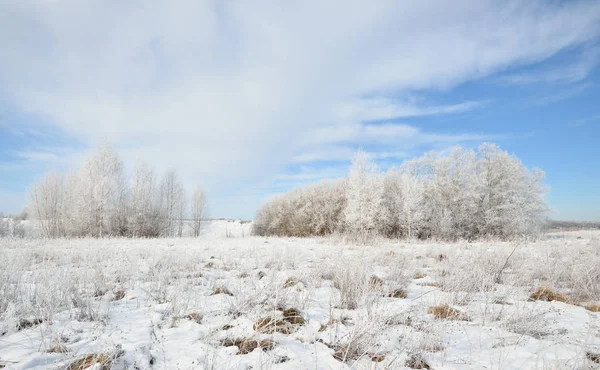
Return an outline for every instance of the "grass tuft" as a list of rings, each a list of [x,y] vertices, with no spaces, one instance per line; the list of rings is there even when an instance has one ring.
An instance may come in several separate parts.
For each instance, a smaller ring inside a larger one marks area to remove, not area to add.
[[[253,326],[254,330],[266,334],[272,334],[276,332],[284,334],[290,334],[293,332],[293,328],[291,324],[285,321],[276,319],[272,317],[265,317],[258,320]]]
[[[406,290],[399,288],[401,289],[397,289],[389,293],[387,296],[393,298],[407,298],[407,294]]]
[[[237,346],[238,350],[237,355],[244,355],[250,353],[256,349],[259,348],[265,351],[269,351],[275,348],[275,342],[270,339],[259,340],[251,339],[236,339],[225,339],[220,344],[226,347]]]
[[[593,304],[585,307],[586,309],[587,310],[591,312],[600,312],[600,305],[598,304]]]
[[[211,295],[225,294],[226,295],[233,296],[233,295],[227,288],[223,287],[216,287],[213,291]]]
[[[555,301],[569,303],[569,299],[563,295],[551,289],[544,287],[538,287],[530,296],[530,300],[544,301],[548,302]]]
[[[288,288],[293,286],[297,284],[297,280],[295,278],[291,277],[289,277],[285,282],[283,285],[284,288]]]
[[[433,314],[435,319],[448,320],[455,320],[468,321],[468,317],[460,311],[446,304],[444,305],[428,307],[428,314]]]

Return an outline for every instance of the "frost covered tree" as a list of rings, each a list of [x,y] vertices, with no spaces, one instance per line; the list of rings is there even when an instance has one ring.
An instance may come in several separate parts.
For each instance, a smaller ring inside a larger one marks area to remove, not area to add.
[[[159,206],[159,197],[158,188],[153,170],[143,163],[138,162],[133,173],[133,180],[130,195],[130,209],[129,234],[134,237],[155,237],[160,236],[161,231],[164,227]]]
[[[42,235],[53,238],[65,236],[86,237],[101,237],[124,236],[137,237],[182,236],[186,204],[185,191],[175,172],[169,171],[158,186],[153,170],[141,163],[136,166],[130,183],[126,180],[123,163],[111,147],[105,144],[86,158],[80,168],[64,176],[53,173],[48,174],[32,187],[28,209],[31,218],[39,224]]]
[[[378,173],[376,164],[365,151],[359,151],[356,155],[352,163],[346,185],[346,206],[344,212],[345,224],[348,231],[363,241],[370,234],[376,233],[382,224],[384,197],[384,187],[382,176]]]
[[[75,206],[79,209],[78,215],[81,221],[80,230],[84,236],[100,237],[109,236],[125,235],[127,228],[127,192],[122,163],[110,146],[104,145],[98,148],[96,152],[85,160],[78,173]]]
[[[163,230],[162,235],[168,237],[178,237],[182,236],[184,216],[185,216],[185,190],[174,170],[169,170],[164,176],[161,182],[160,190],[161,208],[161,214],[164,220]]]
[[[64,218],[66,210],[65,207],[65,198],[66,190],[63,176],[57,173],[49,173],[42,178],[40,182],[34,185],[31,190],[28,209],[30,210],[32,218],[38,222],[42,235],[48,238],[55,238],[65,236],[65,229]]]
[[[192,228],[193,236],[196,237],[200,236],[202,221],[205,216],[206,206],[206,196],[204,191],[202,187],[198,186],[195,190],[192,197],[191,204],[191,210]]]
[[[406,161],[397,169],[390,170],[384,175],[379,173],[375,164],[365,152],[359,152],[353,162],[347,178],[331,184],[325,183],[298,188],[274,198],[261,207],[255,220],[255,232],[262,235],[313,236],[342,232],[364,241],[369,235],[376,234],[389,237],[453,240],[486,237],[506,239],[535,234],[541,230],[546,218],[547,207],[544,198],[546,189],[543,183],[544,173],[537,169],[529,170],[515,157],[492,144],[483,143],[477,151],[455,147],[446,155],[430,152],[418,158]]]

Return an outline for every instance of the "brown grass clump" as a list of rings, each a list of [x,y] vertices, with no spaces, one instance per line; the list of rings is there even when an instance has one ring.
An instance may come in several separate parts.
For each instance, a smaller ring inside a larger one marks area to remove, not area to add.
[[[433,314],[435,319],[452,320],[456,320],[469,321],[466,315],[457,309],[453,308],[446,304],[447,305],[433,306],[428,308],[428,314]]]
[[[114,301],[122,300],[125,296],[125,290],[124,290],[120,289],[122,290],[118,290],[114,292],[113,291],[114,297]]]
[[[225,294],[230,296],[234,296],[233,295],[227,288],[223,287],[216,287],[211,295]]]
[[[406,362],[406,366],[412,369],[431,369],[431,368],[423,358],[419,355],[412,355]]]
[[[271,317],[265,317],[258,320],[253,326],[254,330],[255,330],[261,333],[267,334],[271,334],[276,332],[284,334],[292,334],[293,328],[291,324],[285,321],[276,319]]]
[[[393,298],[405,298],[407,297],[407,293],[406,290],[399,288],[401,289],[397,289],[389,293],[387,296]]]
[[[593,353],[588,351],[587,353],[586,351],[586,358],[591,361],[597,364],[600,364],[600,354],[598,353]]]
[[[214,268],[216,266],[214,262],[210,261],[212,262],[208,262],[205,266],[205,268]]]
[[[20,319],[16,327],[18,331],[26,329],[42,324],[45,320],[38,318],[35,318],[31,319]]]
[[[418,285],[424,286],[431,287],[441,288],[440,287],[442,286],[438,283],[423,283]]]
[[[272,350],[275,346],[275,342],[273,340],[269,339],[260,340],[260,341],[252,339],[226,339],[221,342],[224,347],[237,346],[238,348],[237,355],[244,355],[250,353],[256,349],[260,348],[264,351],[268,351]]]
[[[100,370],[110,370],[113,360],[116,358],[107,354],[88,354],[74,361],[65,368],[65,370],[85,370],[93,366],[98,365]]]
[[[305,321],[301,314],[301,313],[298,309],[294,308],[289,308],[283,311],[283,313],[284,319],[283,320],[293,325],[304,325]]]
[[[260,280],[265,277],[266,277],[266,273],[262,271],[259,271],[257,274],[258,279]]]
[[[71,351],[64,345],[65,344],[60,343],[56,343],[55,345],[47,350],[48,353],[67,353]]]
[[[596,304],[592,304],[585,307],[586,309],[587,310],[591,312],[600,312],[600,305]]]
[[[283,285],[284,288],[288,288],[293,286],[297,284],[297,282],[295,278],[291,277],[289,277],[285,282]]]
[[[414,279],[422,279],[422,278],[426,277],[426,275],[420,272],[417,272],[416,274],[415,272]]]
[[[245,278],[249,277],[249,274],[246,272],[242,272],[239,276],[239,278]]]
[[[551,289],[543,287],[538,287],[535,292],[530,295],[530,299],[533,300],[544,301],[548,302],[555,301],[569,303],[569,299],[563,295]]]
[[[383,355],[373,355],[371,358],[372,361],[375,362],[383,362],[385,360],[385,356]]]
[[[377,289],[379,289],[383,287],[384,281],[380,278],[374,275],[370,277],[369,282],[372,288]]]

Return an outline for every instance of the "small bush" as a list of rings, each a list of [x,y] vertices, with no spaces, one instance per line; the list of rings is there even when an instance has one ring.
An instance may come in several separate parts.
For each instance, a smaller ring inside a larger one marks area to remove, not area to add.
[[[435,319],[452,320],[456,320],[469,321],[466,315],[457,309],[453,308],[446,304],[446,305],[437,306],[429,307],[428,310],[428,314],[433,314]]]
[[[563,295],[551,289],[544,287],[538,287],[535,292],[530,295],[530,300],[544,301],[548,302],[555,301],[569,303],[569,299]]]

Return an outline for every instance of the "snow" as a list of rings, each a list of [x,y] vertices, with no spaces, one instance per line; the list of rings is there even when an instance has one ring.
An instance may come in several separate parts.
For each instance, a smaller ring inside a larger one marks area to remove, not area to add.
[[[222,220],[209,223],[200,239],[74,239],[68,240],[0,239],[0,363],[7,369],[51,369],[64,367],[87,354],[115,354],[114,369],[405,369],[413,357],[422,358],[432,369],[596,369],[600,366],[589,360],[586,353],[600,353],[600,313],[588,311],[582,306],[599,301],[600,232],[570,232],[519,245],[502,274],[502,285],[493,280],[516,244],[493,242],[443,244],[378,240],[373,246],[347,245],[333,238],[317,239],[249,237],[251,224]],[[287,333],[262,332],[254,327],[258,320],[268,316],[283,320],[282,308],[297,308],[306,322]],[[223,347],[223,339],[272,339],[275,348],[265,351],[259,348],[241,355],[237,346]],[[573,303],[532,301],[527,298],[538,285],[550,286],[572,298]],[[460,311],[469,321],[435,319],[428,311],[429,307],[446,304]],[[44,323],[18,329],[19,320],[44,319]],[[406,298],[392,298],[387,295],[399,287],[407,292]],[[69,351],[65,353],[47,352],[61,342]],[[336,351],[350,354],[346,363],[333,356]],[[369,283],[373,274],[384,281],[382,286]],[[233,295],[212,293],[218,288],[225,288]],[[124,291],[123,299],[116,299],[115,292]],[[295,284],[283,287],[290,277]],[[372,361],[375,356],[383,358],[381,362]]]

